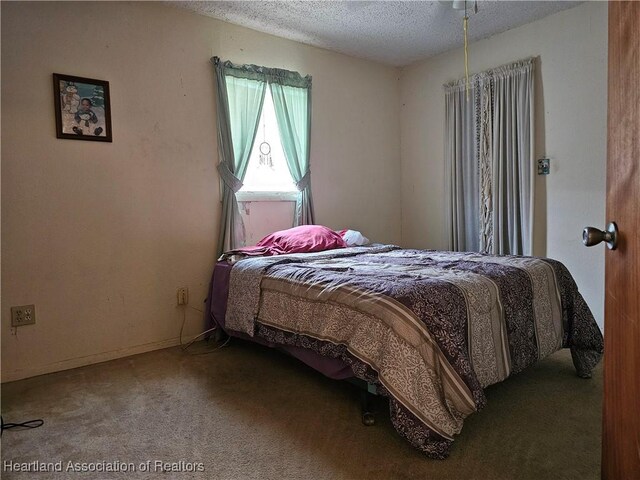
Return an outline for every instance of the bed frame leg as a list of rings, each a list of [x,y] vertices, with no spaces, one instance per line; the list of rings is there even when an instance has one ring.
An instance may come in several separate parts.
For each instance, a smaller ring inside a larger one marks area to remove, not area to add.
[[[373,426],[375,423],[375,417],[372,411],[371,406],[371,401],[372,397],[376,394],[376,389],[375,385],[368,383],[367,386],[367,390],[361,390],[361,407],[362,423],[366,426]]]

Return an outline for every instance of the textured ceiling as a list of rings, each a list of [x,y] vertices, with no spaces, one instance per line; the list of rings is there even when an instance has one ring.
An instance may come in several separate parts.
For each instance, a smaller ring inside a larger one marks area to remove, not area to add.
[[[402,66],[461,46],[463,41],[462,30],[463,11],[453,9],[451,1],[254,1],[170,1],[166,3],[256,30],[349,55],[368,59],[395,66]],[[477,14],[470,15],[469,26],[469,41],[479,40],[541,18],[556,12],[573,7],[583,2],[571,1],[497,1],[479,0]]]

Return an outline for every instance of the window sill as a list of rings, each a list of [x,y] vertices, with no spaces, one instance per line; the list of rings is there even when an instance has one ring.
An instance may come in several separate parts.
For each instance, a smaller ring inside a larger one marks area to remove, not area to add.
[[[272,202],[295,201],[297,200],[298,192],[268,191],[241,191],[236,193],[236,197],[239,202]]]

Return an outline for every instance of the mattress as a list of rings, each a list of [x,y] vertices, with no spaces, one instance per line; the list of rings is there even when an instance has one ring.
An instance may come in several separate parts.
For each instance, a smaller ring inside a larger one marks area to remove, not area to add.
[[[393,246],[347,248],[316,253],[247,258],[230,265],[217,264],[212,285],[211,314],[228,333],[264,344],[291,349],[308,364],[334,378],[356,377],[376,385],[378,392],[389,397],[391,420],[398,433],[431,458],[445,458],[466,417],[486,405],[485,388],[521,371],[563,347],[570,348],[578,374],[587,378],[604,350],[601,332],[568,270],[561,263],[551,259],[403,249]]]

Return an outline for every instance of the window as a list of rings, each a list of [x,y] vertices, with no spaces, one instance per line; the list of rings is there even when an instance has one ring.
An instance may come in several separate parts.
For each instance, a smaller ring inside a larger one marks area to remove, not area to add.
[[[218,246],[219,253],[241,247],[245,244],[246,238],[242,217],[239,213],[238,202],[249,202],[261,200],[295,200],[292,225],[296,226],[315,223],[312,203],[310,161],[309,154],[312,76],[301,76],[298,72],[252,65],[237,65],[213,56],[212,61],[215,67],[217,88],[218,137],[219,163],[217,167],[221,182],[222,213],[220,217],[220,235]],[[282,125],[279,129],[275,118],[274,109]],[[272,98],[273,91],[276,103]],[[288,172],[290,165],[292,173]]]
[[[264,103],[254,144],[250,157],[242,188],[237,194],[238,200],[295,200],[298,191],[288,169],[282,146],[274,107],[270,89],[266,88]]]

